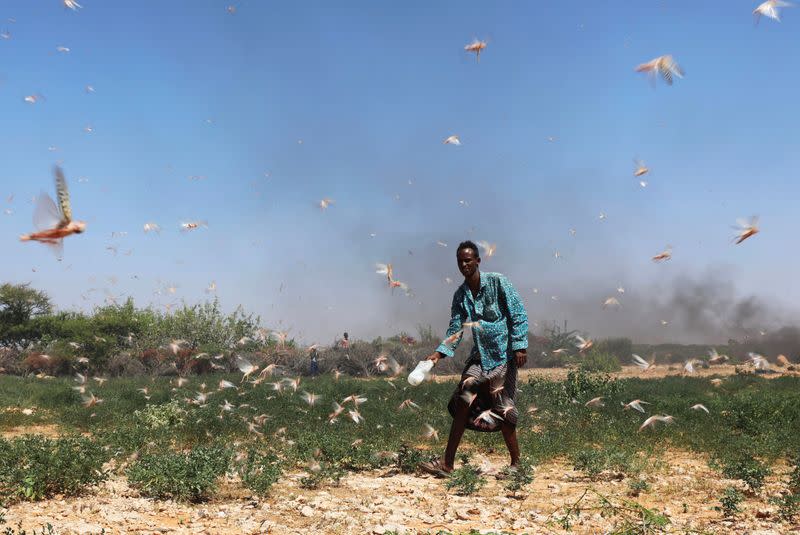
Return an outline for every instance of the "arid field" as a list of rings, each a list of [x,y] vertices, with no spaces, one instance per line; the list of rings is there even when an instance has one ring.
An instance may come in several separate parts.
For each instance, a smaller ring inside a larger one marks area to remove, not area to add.
[[[732,366],[714,367],[689,378],[665,365],[643,373],[631,367],[611,376],[538,368],[522,372],[518,402],[521,413],[519,431],[523,454],[531,464],[531,479],[510,490],[510,479],[499,477],[507,463],[501,436],[467,432],[460,451],[470,455],[455,464],[462,469],[448,482],[414,471],[417,462],[443,452],[449,421],[445,406],[456,379],[448,375],[412,389],[402,379],[302,378],[295,392],[287,377],[252,386],[226,375],[196,378],[178,388],[168,378],[114,379],[91,389],[103,401],[88,409],[82,406],[71,379],[0,378],[2,462],[35,463],[34,450],[68,458],[74,446],[76,457],[52,463],[46,475],[35,471],[35,478],[66,486],[45,497],[37,495],[40,481],[16,477],[9,465],[1,469],[0,488],[6,499],[5,522],[14,529],[41,530],[48,522],[56,533],[309,533],[789,533],[797,530],[797,502],[792,499],[800,478],[798,463],[800,379],[782,373],[759,375]],[[76,471],[103,471],[94,485],[57,472],[72,462]],[[188,458],[186,471],[164,458],[168,453],[205,449],[205,454]],[[637,430],[646,417],[653,414],[674,415],[674,424]],[[648,402],[646,415],[620,407],[636,398]],[[25,450],[10,445],[25,440],[28,432],[53,441],[27,443]],[[438,430],[439,441],[421,436],[425,423]],[[604,407],[585,407],[585,401],[602,395]],[[333,400],[346,409],[330,422]],[[210,392],[205,403],[189,403],[198,392]],[[312,406],[301,398],[303,391],[320,397]],[[397,408],[405,399],[412,399],[420,408]],[[357,410],[364,419],[357,424],[347,413]],[[257,415],[266,415],[257,429],[249,426]],[[223,378],[239,387],[216,388]],[[55,447],[59,439],[85,441]],[[166,468],[171,466],[172,481],[162,481]],[[710,413],[689,408],[700,402]],[[96,445],[84,458],[78,450]],[[226,455],[224,466],[208,467]],[[366,398],[359,403],[344,400],[350,396]]]

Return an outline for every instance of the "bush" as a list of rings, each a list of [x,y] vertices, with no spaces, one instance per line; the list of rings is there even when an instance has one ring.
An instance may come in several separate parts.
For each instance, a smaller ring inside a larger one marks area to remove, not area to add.
[[[157,430],[167,428],[173,428],[183,425],[187,411],[183,408],[183,404],[178,400],[172,400],[170,402],[158,405],[147,405],[144,409],[134,411],[133,415],[139,424],[151,430]]]
[[[569,403],[574,399],[586,399],[598,396],[614,397],[622,390],[622,383],[606,374],[595,374],[587,372],[583,370],[569,372],[565,381],[559,384],[562,390],[560,398],[563,403]]]
[[[231,459],[231,451],[221,446],[199,446],[186,453],[177,452],[155,453],[145,453],[127,469],[128,482],[145,496],[160,499],[169,498],[181,501],[197,502],[207,498],[215,487],[218,478],[226,473]]]
[[[736,513],[740,512],[739,505],[744,499],[743,495],[737,488],[730,486],[724,490],[723,496],[720,499],[721,505],[714,508],[716,510],[722,512],[724,517],[728,518],[732,518]]]
[[[789,488],[791,492],[796,494],[800,494],[800,455],[796,455],[792,460],[793,467],[788,484]]]
[[[77,495],[106,479],[108,475],[102,468],[108,457],[102,447],[86,437],[72,437],[51,439],[38,435],[27,435],[13,440],[0,440],[0,499],[36,501],[51,497],[57,494],[68,496]]]
[[[258,496],[263,497],[267,495],[272,485],[279,480],[283,472],[278,457],[274,454],[261,451],[255,447],[249,448],[243,461],[237,470],[245,487]]]
[[[633,497],[637,497],[640,493],[649,491],[651,487],[646,480],[642,479],[633,479],[628,482],[629,491],[629,495]]]
[[[644,461],[631,452],[624,450],[607,448],[609,449],[593,449],[581,450],[571,455],[571,457],[575,470],[582,470],[591,480],[596,480],[601,473],[606,470],[615,470],[630,475],[636,475],[641,472]]]
[[[598,341],[595,345],[594,350],[600,353],[606,353],[620,360],[629,360],[630,356],[633,352],[633,347],[631,339],[627,338],[609,338]]]
[[[409,474],[417,472],[419,464],[425,461],[428,456],[424,454],[424,452],[416,448],[411,447],[406,444],[402,444],[399,449],[396,460],[396,468],[402,473]]]
[[[763,486],[765,477],[769,475],[772,471],[766,465],[748,453],[737,453],[725,458],[720,461],[716,460],[714,464],[721,467],[723,475],[731,479],[740,479],[745,483],[750,491],[754,493]]]
[[[770,498],[769,502],[778,507],[778,515],[783,521],[792,522],[800,513],[800,495],[789,493],[781,496]]]
[[[572,456],[573,469],[585,472],[588,477],[593,480],[606,468],[606,457],[604,451],[593,449],[583,450],[576,452]]]
[[[0,347],[0,373],[22,375],[23,370],[20,364],[21,358],[20,350],[12,348],[8,348]]]
[[[324,483],[329,482],[334,485],[338,485],[341,479],[345,475],[345,471],[339,466],[335,464],[326,462],[322,462],[314,469],[310,469],[307,474],[300,481],[300,486],[305,489],[311,490],[315,490],[321,487]]]
[[[515,467],[505,467],[504,472],[506,479],[505,489],[511,492],[514,497],[526,486],[533,482],[534,476],[534,471],[532,463],[529,459],[521,459]]]
[[[621,370],[621,365],[618,357],[611,353],[596,350],[588,352],[586,356],[580,359],[580,369],[587,372],[615,372]]]
[[[145,375],[147,372],[147,367],[138,359],[127,353],[119,353],[110,357],[106,365],[106,370],[109,375],[117,377],[132,377]]]
[[[447,490],[456,489],[456,494],[463,496],[469,496],[476,492],[486,484],[486,480],[481,475],[480,470],[470,464],[468,456],[462,456],[462,466],[452,471],[446,483]]]
[[[578,331],[568,331],[555,325],[544,328],[544,336],[540,337],[531,337],[529,334],[529,352],[538,355],[534,360],[534,365],[541,367],[562,367],[574,358],[569,354],[575,351],[577,339],[575,337]],[[557,353],[553,353],[553,351],[567,349],[568,353],[561,352]]]

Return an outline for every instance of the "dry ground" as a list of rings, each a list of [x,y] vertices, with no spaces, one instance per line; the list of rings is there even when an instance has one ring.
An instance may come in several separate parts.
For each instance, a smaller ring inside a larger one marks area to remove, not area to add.
[[[274,486],[270,498],[261,500],[248,495],[235,481],[226,481],[214,499],[204,504],[192,505],[142,498],[117,475],[87,496],[13,505],[7,512],[7,523],[31,529],[51,522],[61,534],[109,533],[139,533],[212,534],[382,533],[392,530],[409,533],[434,533],[444,528],[452,532],[467,532],[471,529],[506,531],[517,533],[567,533],[556,523],[566,506],[576,502],[587,489],[593,489],[617,502],[627,497],[628,483],[609,473],[598,482],[590,482],[562,459],[537,466],[535,479],[521,499],[512,497],[492,475],[486,476],[488,484],[474,497],[460,497],[447,492],[441,480],[426,476],[403,475],[381,470],[347,475],[338,486],[312,491],[299,488],[300,472],[290,475]],[[671,517],[671,532],[678,533],[691,529],[706,533],[771,534],[800,533],[800,527],[777,522],[774,509],[761,497],[749,497],[742,506],[743,512],[736,522],[724,521],[713,508],[726,485],[736,484],[708,468],[706,460],[686,452],[672,452],[645,471],[652,489],[636,498],[641,505]],[[573,522],[572,534],[608,533],[615,519],[602,517],[598,511],[587,510]],[[474,460],[487,474],[501,469],[506,460],[501,456],[476,454]],[[782,465],[768,481],[763,492],[770,494],[778,493],[778,481],[788,470]],[[589,492],[583,502],[586,507],[597,503],[597,497]]]
[[[28,530],[52,523],[58,533],[138,533],[213,534],[382,533],[393,530],[406,533],[467,532],[471,529],[520,533],[566,533],[557,522],[567,506],[576,502],[589,488],[617,502],[629,498],[627,481],[608,474],[597,482],[590,482],[561,458],[536,467],[535,479],[521,498],[513,498],[491,474],[502,469],[506,461],[503,456],[475,451],[474,462],[484,470],[488,483],[473,497],[460,497],[446,490],[442,481],[432,477],[397,474],[385,470],[348,474],[338,486],[312,491],[299,487],[302,472],[293,473],[275,485],[268,499],[253,498],[234,481],[226,481],[212,501],[195,505],[142,498],[117,475],[84,497],[12,505],[6,512],[7,523],[15,527],[19,521]],[[789,468],[778,465],[759,496],[749,496],[742,505],[743,512],[735,522],[725,521],[714,508],[725,486],[737,484],[707,467],[707,459],[688,452],[674,451],[653,462],[643,475],[652,488],[635,499],[640,505],[669,516],[672,521],[669,531],[678,534],[692,529],[702,533],[779,535],[800,532],[800,525],[791,526],[776,519],[774,506],[767,505],[765,496],[777,494]],[[615,518],[603,518],[597,510],[585,510],[599,501],[591,491],[583,499],[584,511],[573,523],[571,533],[585,534],[606,533],[613,527]],[[644,374],[629,366],[615,376],[660,377],[682,371],[663,366]],[[10,429],[2,434],[6,438],[28,432],[57,436],[57,425]],[[521,374],[558,379],[566,377],[567,369],[532,369]],[[735,366],[720,366],[698,371],[698,375],[735,374]]]
[[[638,366],[623,366],[621,371],[608,374],[616,378],[630,378],[655,379],[670,376],[689,376],[696,377],[725,376],[737,374],[737,369],[752,373],[754,367],[742,365],[717,365],[704,369],[698,366],[695,373],[690,375],[683,372],[682,365],[675,364],[670,366],[664,365],[659,365],[643,373]],[[529,377],[536,377],[555,381],[566,379],[570,369],[563,367],[559,368],[524,368],[519,371],[520,380],[525,380]],[[791,371],[783,368],[773,367],[773,373],[766,373],[760,376],[767,378],[773,378],[785,375],[800,375],[800,371]],[[436,381],[447,381],[456,379],[456,375],[438,375]]]

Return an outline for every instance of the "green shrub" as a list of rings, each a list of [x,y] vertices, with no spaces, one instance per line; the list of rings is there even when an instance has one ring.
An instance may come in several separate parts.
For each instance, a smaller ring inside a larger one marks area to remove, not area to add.
[[[417,472],[419,464],[425,461],[427,457],[424,452],[416,448],[411,447],[406,444],[402,444],[399,449],[396,460],[396,468],[402,473],[408,474]]]
[[[631,496],[636,497],[643,492],[649,491],[651,487],[646,480],[642,479],[633,479],[628,482],[629,494]]]
[[[594,350],[587,353],[584,357],[580,359],[580,369],[587,372],[615,372],[621,370],[621,365],[618,357],[611,353],[598,350]]]
[[[579,470],[585,472],[588,477],[593,480],[606,468],[606,463],[607,459],[604,451],[595,449],[581,450],[572,454],[571,458],[574,470]]]
[[[531,460],[527,459],[521,459],[515,467],[505,467],[504,472],[506,479],[505,489],[511,492],[514,497],[526,486],[533,482],[534,476],[534,469]]]
[[[283,473],[280,461],[274,453],[269,453],[262,451],[256,447],[249,448],[243,461],[237,470],[245,487],[252,491],[258,496],[263,497],[268,495],[269,491],[273,484],[279,480]]]
[[[463,496],[469,496],[476,492],[486,484],[486,480],[481,475],[480,470],[470,464],[468,456],[462,456],[462,466],[452,471],[446,482],[446,486],[447,490],[456,489],[456,494]]]
[[[26,435],[12,440],[0,440],[0,499],[12,501],[19,500],[35,501],[51,497],[57,494],[68,496],[77,495],[106,479],[108,474],[103,470],[103,465],[109,457],[101,446],[86,437],[70,437],[51,439],[38,435]]]
[[[716,466],[721,466],[723,475],[731,479],[739,479],[743,481],[751,492],[755,492],[763,486],[765,477],[769,475],[771,471],[765,464],[747,453],[736,453],[720,460],[715,461]]]
[[[561,399],[562,403],[568,403],[575,399],[586,399],[598,396],[614,397],[622,390],[622,386],[621,382],[607,374],[591,373],[584,370],[573,371],[568,372],[567,379],[559,385],[561,389]]]
[[[606,470],[615,470],[625,474],[634,476],[639,474],[642,470],[646,462],[643,458],[639,457],[633,452],[626,450],[614,448],[606,448],[602,449],[588,449],[580,450],[572,454],[571,458],[575,470],[582,470],[591,480],[596,480],[601,473]]]
[[[740,511],[739,505],[744,499],[743,495],[737,488],[730,486],[724,490],[723,496],[720,499],[721,505],[714,508],[716,510],[722,512],[724,517],[731,518]]]
[[[630,360],[630,356],[633,352],[633,347],[631,339],[622,337],[617,338],[609,338],[600,340],[596,343],[594,348],[596,352],[610,354],[620,360]]]
[[[134,411],[133,415],[139,424],[151,430],[157,430],[176,427],[184,424],[187,410],[183,407],[184,403],[176,399],[164,404],[159,404],[148,405],[143,409]]]
[[[778,515],[781,520],[791,522],[800,514],[800,495],[789,493],[787,494],[770,498],[769,502],[778,507]]]
[[[207,498],[215,487],[218,478],[227,472],[232,455],[230,450],[222,446],[199,446],[186,453],[179,452],[149,453],[142,454],[127,470],[128,482],[145,496],[159,499],[170,498],[175,500],[196,502]]]
[[[800,494],[800,455],[796,455],[792,460],[793,462],[793,466],[788,485],[792,493],[796,494]]]

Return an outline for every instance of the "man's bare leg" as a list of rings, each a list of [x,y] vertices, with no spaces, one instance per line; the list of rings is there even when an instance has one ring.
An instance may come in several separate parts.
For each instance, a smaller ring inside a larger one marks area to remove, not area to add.
[[[456,412],[452,423],[444,458],[444,462],[445,470],[449,471],[453,470],[454,466],[456,452],[464,432],[469,415],[470,409],[469,405],[459,398],[457,402]]]
[[[516,430],[516,426],[505,422],[503,422],[501,426],[502,434],[511,458],[511,466],[515,466],[519,463],[520,455],[519,445],[518,444]]]

